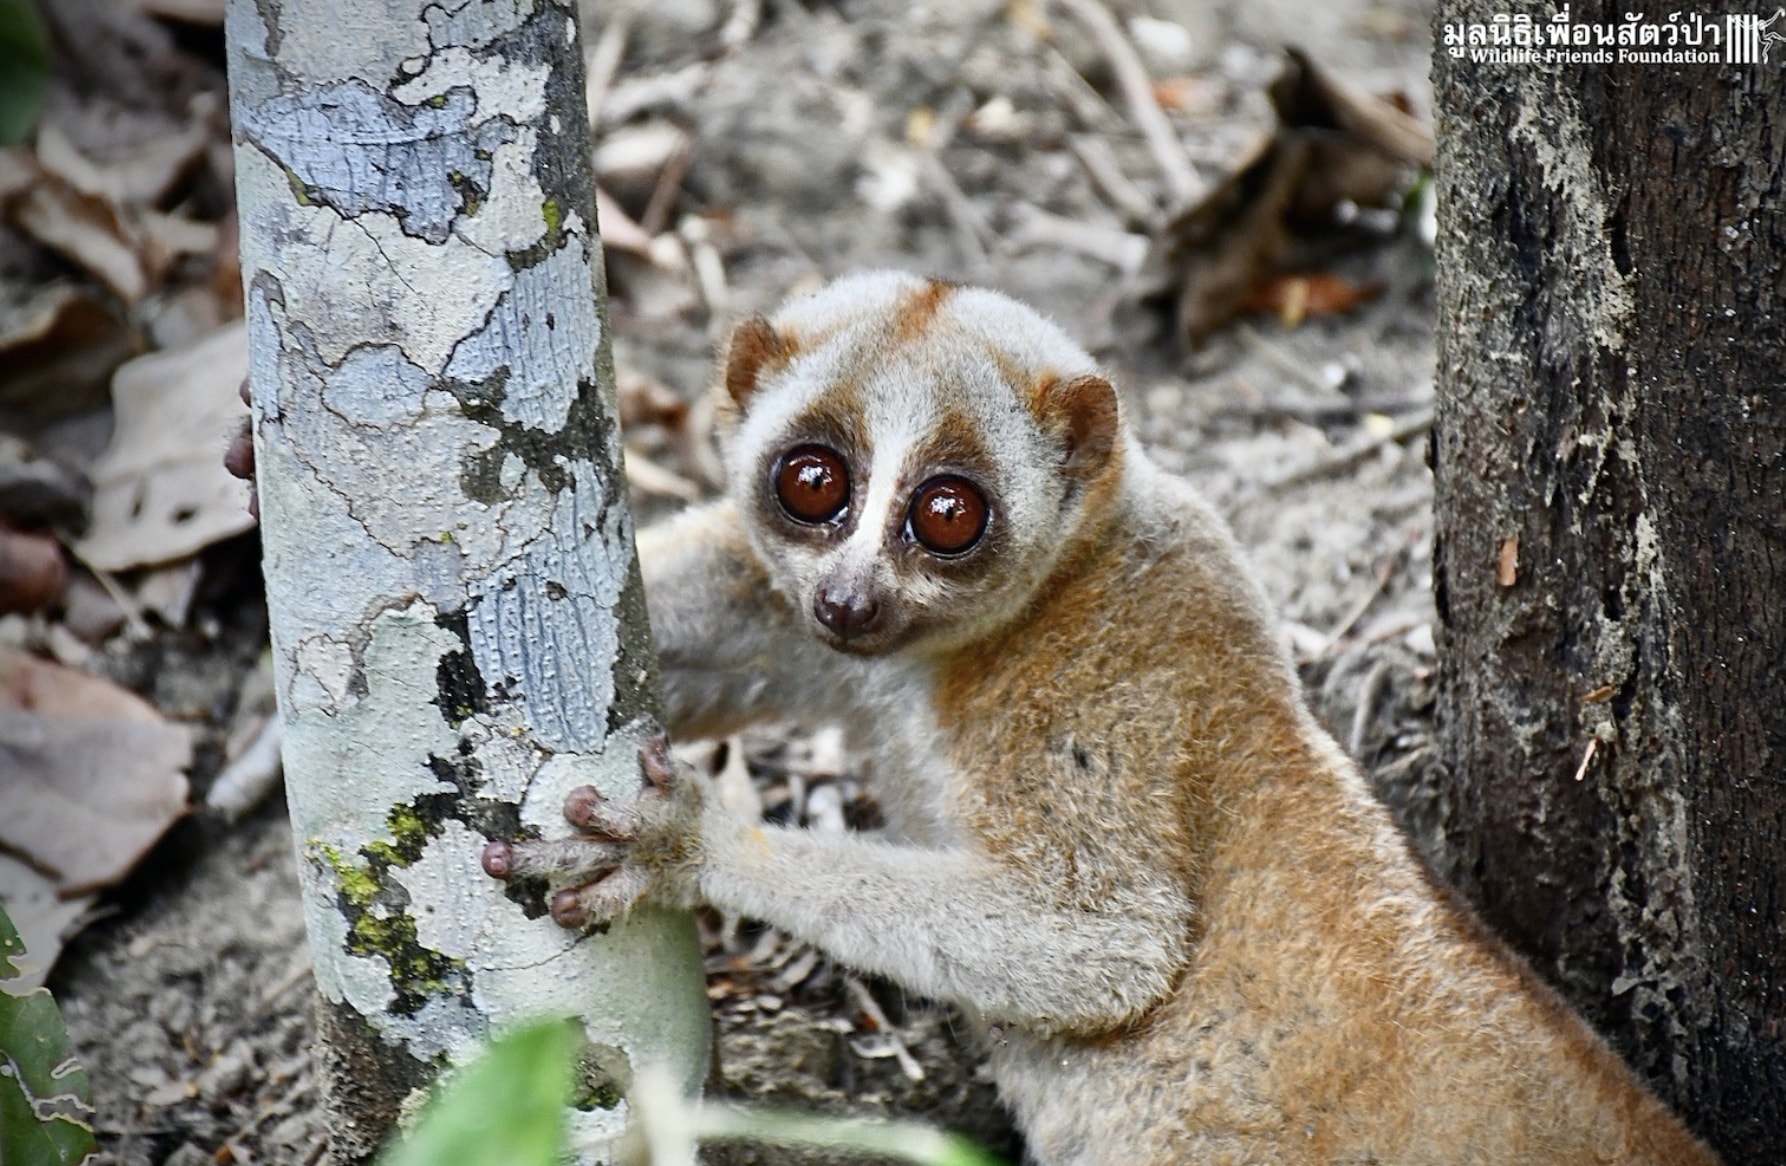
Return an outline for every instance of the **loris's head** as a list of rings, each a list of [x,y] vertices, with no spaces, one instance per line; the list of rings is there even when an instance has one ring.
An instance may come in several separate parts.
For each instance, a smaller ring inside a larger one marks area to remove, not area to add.
[[[1036,312],[995,292],[940,284],[897,272],[850,276],[783,307],[771,320],[756,316],[738,325],[724,366],[725,440],[730,486],[760,557],[813,635],[840,650],[873,655],[908,647],[946,647],[971,640],[1020,612],[1052,572],[1064,550],[1106,511],[1120,474],[1123,441],[1117,396],[1086,354]]]

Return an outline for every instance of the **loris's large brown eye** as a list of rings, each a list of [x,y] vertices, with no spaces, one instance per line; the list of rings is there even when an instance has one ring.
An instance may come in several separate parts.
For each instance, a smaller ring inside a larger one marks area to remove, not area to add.
[[[985,497],[973,483],[959,477],[940,476],[924,482],[913,495],[908,512],[907,526],[911,536],[932,553],[948,556],[965,553],[979,541],[986,528],[989,510]]]
[[[848,469],[839,453],[823,446],[807,445],[795,448],[781,458],[775,470],[774,481],[777,500],[790,518],[806,524],[818,524],[832,521],[844,510],[850,499],[851,489]]]

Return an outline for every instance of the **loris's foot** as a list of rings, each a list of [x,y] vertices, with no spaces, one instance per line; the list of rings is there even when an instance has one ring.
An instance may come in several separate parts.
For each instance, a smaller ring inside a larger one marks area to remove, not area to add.
[[[642,790],[630,804],[610,800],[592,786],[580,786],[567,795],[563,813],[578,834],[567,838],[488,842],[481,858],[486,873],[501,879],[541,877],[561,886],[551,898],[551,915],[562,927],[580,928],[622,915],[643,899],[681,907],[692,904],[695,891],[694,873],[700,862],[700,822],[706,783],[698,773],[673,761],[664,738],[655,736],[641,747]]]
[[[252,517],[259,519],[258,495],[255,475],[256,457],[253,443],[252,418],[245,418],[226,449],[224,457],[224,466],[229,473],[248,482],[250,490],[247,508]],[[239,395],[245,407],[251,404],[249,382],[245,379],[239,387]]]

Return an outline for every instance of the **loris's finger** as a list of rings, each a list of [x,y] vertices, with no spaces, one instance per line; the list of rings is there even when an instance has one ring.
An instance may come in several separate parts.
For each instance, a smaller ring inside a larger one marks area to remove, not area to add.
[[[558,881],[575,881],[588,879],[617,867],[624,855],[626,847],[610,841],[582,838],[537,840],[496,840],[487,844],[482,853],[482,866],[486,873],[496,878],[544,877]]]
[[[629,910],[645,892],[648,882],[646,873],[638,867],[622,867],[597,881],[560,890],[552,898],[550,908],[554,921],[567,928],[578,928],[613,918]]]

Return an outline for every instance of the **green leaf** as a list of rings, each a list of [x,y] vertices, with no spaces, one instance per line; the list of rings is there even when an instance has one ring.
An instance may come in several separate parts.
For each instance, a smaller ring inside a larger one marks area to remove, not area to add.
[[[437,1087],[414,1131],[385,1151],[380,1166],[558,1166],[566,1138],[565,1108],[570,1098],[576,1038],[571,1022],[551,1021],[526,1026],[496,1040],[476,1061],[452,1073]]]
[[[17,978],[22,972],[13,961],[25,953],[25,945],[0,903],[0,980]]]
[[[50,993],[42,987],[17,996],[0,988],[0,1162],[10,1166],[63,1166],[86,1161],[96,1150],[90,1122],[91,1090],[87,1076],[75,1060],[61,1015]],[[10,919],[0,908],[0,980],[19,975],[11,960],[24,953],[23,945]]]
[[[0,147],[24,142],[33,129],[47,88],[48,72],[48,41],[44,28],[31,0],[0,0]]]

